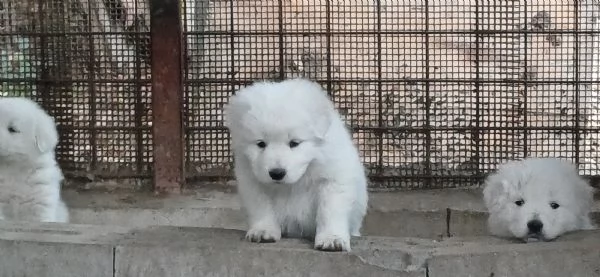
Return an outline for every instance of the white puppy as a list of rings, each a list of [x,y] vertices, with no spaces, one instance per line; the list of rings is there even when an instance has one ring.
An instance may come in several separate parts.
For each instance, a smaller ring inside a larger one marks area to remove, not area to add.
[[[24,98],[0,98],[0,219],[8,220],[50,222],[68,222],[69,218],[67,208],[61,199],[60,188],[63,177],[60,169],[55,162],[54,150],[58,142],[58,136],[53,119],[34,102]]]
[[[551,158],[530,158],[520,161],[512,161],[500,166],[497,171],[489,176],[485,181],[484,196],[484,201],[489,213],[488,226],[491,233],[498,236],[518,238],[525,241],[552,240],[566,232],[593,228],[589,216],[593,199],[592,187],[579,175],[575,166],[567,161]]]
[[[226,108],[226,124],[230,131],[235,162],[235,172],[242,204],[247,214],[249,226],[246,238],[254,242],[271,242],[279,240],[280,236],[314,238],[316,249],[327,251],[350,251],[350,236],[358,236],[367,207],[367,182],[361,160],[348,131],[325,91],[316,83],[301,79],[293,79],[277,83],[269,82],[259,82],[238,91]]]

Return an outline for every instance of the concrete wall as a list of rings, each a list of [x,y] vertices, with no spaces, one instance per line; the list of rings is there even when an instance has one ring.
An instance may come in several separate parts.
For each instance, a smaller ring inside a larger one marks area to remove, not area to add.
[[[277,243],[263,244],[250,243],[242,240],[244,232],[235,230],[160,226],[135,228],[131,227],[0,222],[0,276],[90,276],[252,276],[399,276],[403,277],[474,276],[587,276],[597,276],[600,272],[600,231],[573,233],[554,242],[526,244],[486,237],[462,238],[450,238],[442,240],[407,238],[372,237],[353,238],[351,254],[314,251],[309,241],[285,239]]]
[[[66,191],[65,198],[71,210],[73,223],[133,226],[164,225],[203,227],[212,227],[245,230],[246,224],[236,194],[211,190],[196,190],[187,192],[183,195],[161,199],[153,196],[136,193],[101,193]],[[363,225],[363,235],[376,236],[436,238],[455,236],[478,236],[487,234],[486,225],[487,214],[484,207],[480,190],[450,190],[410,191],[387,193],[370,193],[369,209]],[[600,203],[596,203],[593,214],[600,225]]]

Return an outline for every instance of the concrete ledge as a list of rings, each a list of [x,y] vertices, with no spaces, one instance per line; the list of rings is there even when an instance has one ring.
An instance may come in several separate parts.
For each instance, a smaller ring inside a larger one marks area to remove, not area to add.
[[[600,270],[600,231],[579,232],[567,235],[554,242],[525,244],[489,237],[453,238],[438,240],[412,238],[362,237],[353,240],[351,253],[329,253],[313,250],[311,242],[286,238],[279,243],[257,244],[242,241],[243,231],[221,229],[157,226],[136,228],[132,227],[21,223],[0,222],[0,276],[211,276],[399,276],[404,277],[475,276],[597,276]]]
[[[150,194],[114,192],[108,193],[70,191],[65,191],[64,197],[71,210],[73,222],[85,224],[133,226],[138,227],[153,225],[161,225],[236,229],[246,230],[245,220],[240,208],[236,193],[213,190],[200,190],[188,191],[182,195],[165,198],[157,198]],[[486,213],[482,202],[480,190],[450,190],[414,191],[387,193],[374,193],[370,195],[369,211],[364,223],[363,234],[374,236],[415,237],[438,239],[451,236],[469,236],[486,235]],[[600,203],[597,202],[594,208],[594,215],[600,225]]]
[[[114,248],[110,243],[116,239],[118,235],[127,233],[129,229],[112,226],[108,227],[96,226],[82,226],[58,224],[13,223],[0,221],[0,272],[0,276],[46,276],[50,277],[113,276],[113,262]]]
[[[541,276],[568,276],[573,277],[600,276],[600,248],[598,248],[600,241],[600,231],[583,231],[565,235],[554,242],[544,243],[526,243],[504,241],[494,238],[488,241],[482,241],[478,243],[471,241],[461,246],[452,246],[436,249],[427,263],[428,276],[493,276],[497,277],[504,276],[534,277]]]

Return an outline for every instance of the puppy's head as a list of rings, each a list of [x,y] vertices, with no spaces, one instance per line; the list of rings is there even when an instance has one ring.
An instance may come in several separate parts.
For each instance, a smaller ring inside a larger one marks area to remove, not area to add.
[[[236,156],[247,160],[257,180],[264,183],[278,183],[291,184],[297,182],[306,172],[311,162],[318,158],[320,152],[319,148],[325,139],[334,115],[333,105],[321,87],[317,84],[306,80],[294,79],[278,83],[260,82],[240,90],[231,99],[225,109],[226,125],[229,129],[232,137],[232,146]]]
[[[489,223],[490,231],[496,234],[518,238],[527,241],[545,241],[552,240],[567,232],[585,228],[592,201],[592,189],[584,179],[579,176],[576,167],[572,164],[561,160],[549,158],[531,158],[521,161],[510,162],[500,167],[497,172],[489,176],[485,183],[484,200],[490,214]]]
[[[25,98],[0,98],[0,160],[25,160],[34,158],[54,150],[58,142],[58,135],[56,129],[54,120],[33,101]]]

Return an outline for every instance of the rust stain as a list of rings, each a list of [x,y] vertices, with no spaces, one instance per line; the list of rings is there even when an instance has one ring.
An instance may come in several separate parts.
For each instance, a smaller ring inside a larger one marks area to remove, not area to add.
[[[184,178],[184,151],[182,110],[183,104],[182,91],[182,64],[183,60],[182,51],[182,29],[179,17],[179,1],[151,0],[151,44],[153,112],[154,176],[154,190],[156,194],[180,193]]]

